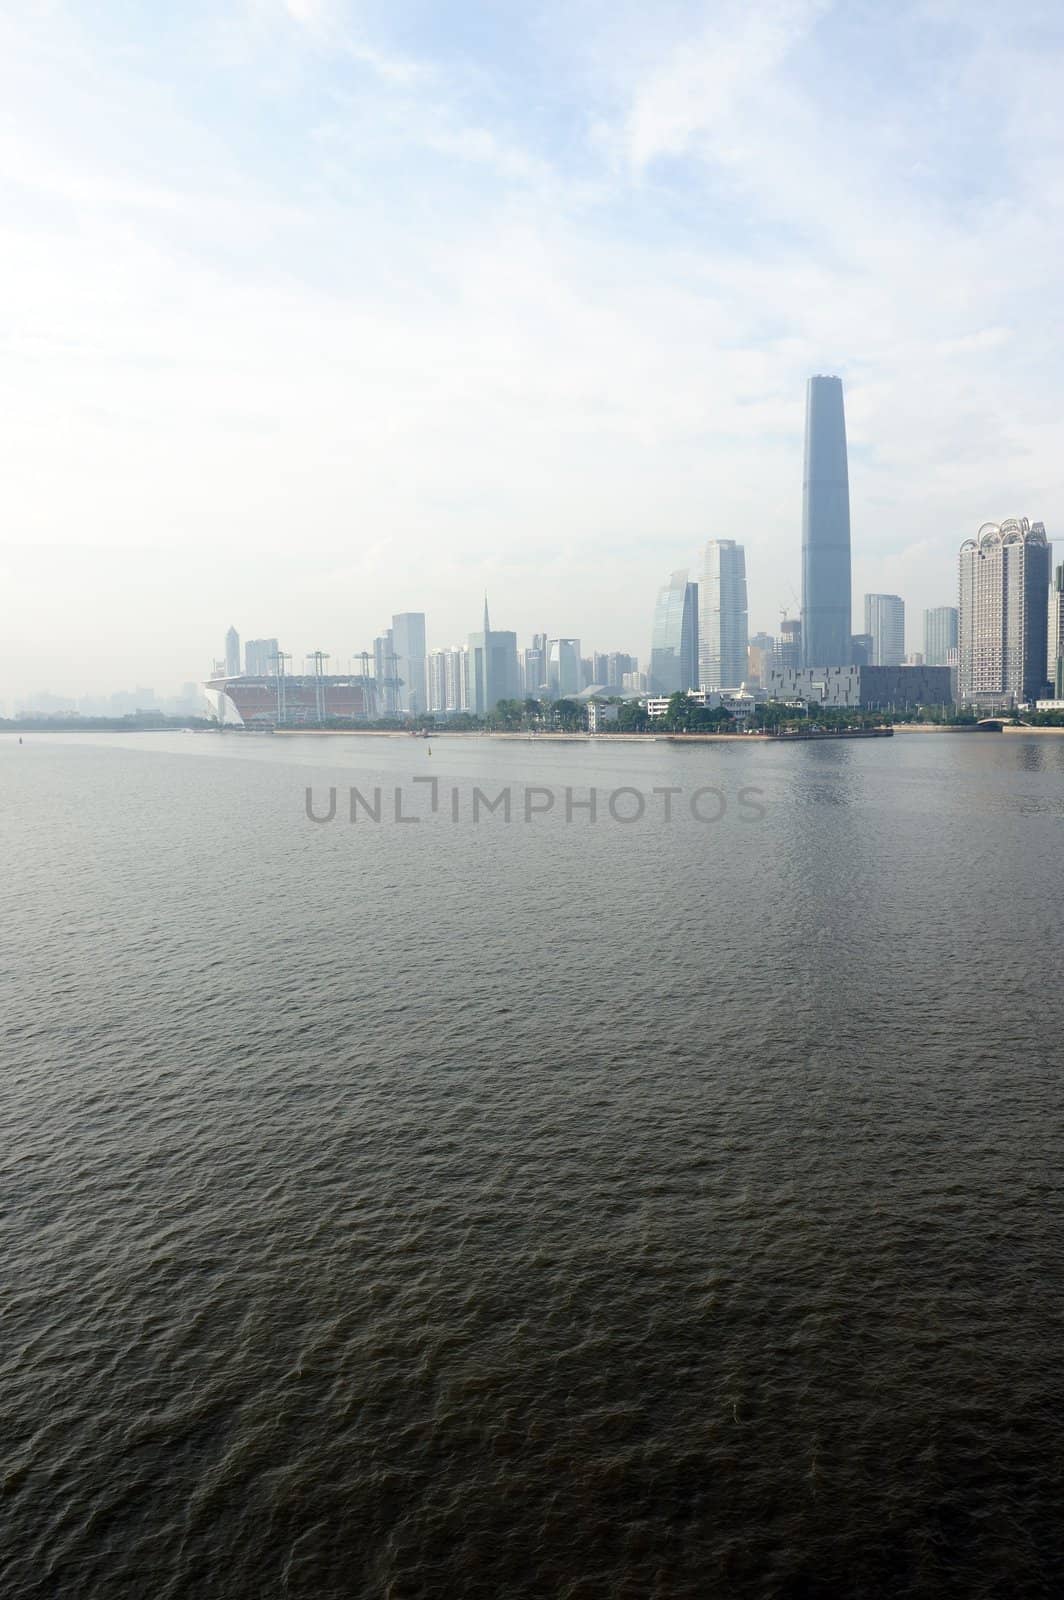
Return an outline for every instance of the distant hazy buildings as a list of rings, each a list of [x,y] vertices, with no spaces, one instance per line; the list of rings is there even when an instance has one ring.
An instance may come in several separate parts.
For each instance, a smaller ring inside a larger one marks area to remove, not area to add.
[[[851,545],[847,450],[842,384],[838,377],[817,375],[808,381],[803,486],[802,573],[802,664],[817,667],[849,665],[851,633]]]
[[[851,635],[851,646],[850,659],[852,664],[860,666],[867,666],[872,664],[874,642],[870,633]]]
[[[904,603],[900,596],[889,594],[865,594],[864,602],[865,634],[871,638],[870,665],[885,666],[901,665],[905,656],[905,614]]]
[[[277,670],[278,642],[276,638],[266,639],[248,640],[245,645],[245,670],[247,675],[253,677],[262,677],[275,674]]]
[[[653,693],[666,696],[678,691],[698,687],[699,669],[698,586],[689,581],[686,569],[674,572],[658,594],[653,621],[649,681]]]
[[[225,675],[231,677],[241,676],[241,655],[239,635],[235,627],[230,626],[225,637]]]
[[[391,631],[394,652],[397,659],[397,676],[401,680],[398,692],[399,712],[418,716],[426,710],[426,642],[425,615],[421,613],[404,613],[393,615]]]
[[[776,641],[773,636],[765,632],[759,632],[751,637],[748,648],[747,682],[757,685],[762,685],[774,661]]]
[[[500,700],[520,698],[522,690],[518,666],[516,633],[509,631],[491,630],[487,600],[485,596],[483,628],[480,633],[470,635],[468,645],[468,710],[474,714],[482,715],[493,710]]]
[[[427,710],[432,713],[452,715],[468,711],[468,651],[459,645],[430,651],[427,658]]]
[[[959,552],[959,698],[966,703],[1018,702],[1037,699],[1044,694],[1048,656],[1048,607],[1051,555],[1043,524],[1023,518],[983,524],[975,538],[964,541]]]
[[[924,647],[923,651],[925,662],[930,665],[949,665],[951,653],[956,651],[958,646],[958,609],[951,606],[943,606],[924,610]]]
[[[776,643],[773,659],[773,667],[783,670],[798,670],[802,664],[802,625],[800,619],[789,619],[784,615],[780,625],[780,633]]]
[[[548,684],[551,695],[555,698],[569,697],[578,694],[584,686],[579,639],[569,638],[559,638],[548,641]]]
[[[747,671],[748,631],[747,593],[744,546],[731,540],[711,540],[706,543],[703,577],[698,598],[697,621],[699,660],[699,687],[712,689],[735,688],[745,681]]]

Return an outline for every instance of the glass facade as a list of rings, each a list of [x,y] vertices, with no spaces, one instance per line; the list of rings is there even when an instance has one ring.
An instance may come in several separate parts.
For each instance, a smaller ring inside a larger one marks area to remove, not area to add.
[[[811,667],[849,665],[851,641],[851,543],[846,432],[841,379],[831,376],[814,376],[808,381],[803,488],[802,577],[802,644],[804,665]]]
[[[673,572],[668,583],[659,591],[654,614],[649,681],[651,693],[665,695],[698,687],[698,589],[696,584],[689,582],[686,570]]]
[[[924,658],[928,665],[949,665],[952,652],[956,652],[958,641],[958,612],[956,607],[944,606],[924,610]]]
[[[699,633],[699,687],[711,689],[736,689],[745,681],[748,671],[748,613],[744,547],[732,540],[709,540],[706,545],[704,574],[700,596]]]

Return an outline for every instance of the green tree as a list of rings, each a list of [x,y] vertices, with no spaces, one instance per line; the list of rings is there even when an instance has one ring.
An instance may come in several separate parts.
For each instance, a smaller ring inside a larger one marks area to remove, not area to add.
[[[560,729],[567,731],[575,731],[585,725],[585,715],[584,708],[572,700],[562,699],[555,702],[553,708],[553,718]]]

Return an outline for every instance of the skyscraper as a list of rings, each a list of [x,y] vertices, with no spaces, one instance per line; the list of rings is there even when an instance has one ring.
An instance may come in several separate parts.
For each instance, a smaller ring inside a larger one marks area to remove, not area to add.
[[[392,630],[388,629],[373,640],[374,675],[376,686],[376,708],[378,717],[393,718],[398,715],[399,701],[398,665],[394,646]]]
[[[234,626],[230,626],[225,637],[225,671],[227,677],[236,677],[241,675],[241,656],[239,635]]]
[[[275,675],[277,671],[278,642],[276,638],[267,639],[247,640],[245,646],[245,665],[247,676],[254,677]]]
[[[1055,571],[1049,597],[1048,636],[1048,659],[1047,664],[1048,680],[1053,698],[1064,699],[1064,565],[1058,565]]]
[[[1037,698],[1044,693],[1048,660],[1047,631],[1051,554],[1043,524],[1022,518],[984,524],[975,537],[962,543],[959,556],[959,697],[963,703],[1019,702]]]
[[[899,596],[887,594],[866,594],[864,600],[865,634],[870,636],[872,642],[870,665],[898,666],[904,661],[905,651],[904,603]]]
[[[399,690],[399,708],[401,712],[419,715],[427,709],[426,688],[426,642],[425,615],[420,612],[393,615],[391,632],[394,650],[398,659],[397,674],[402,681]]]
[[[851,630],[851,542],[846,433],[841,379],[818,375],[808,380],[803,487],[802,568],[802,645],[804,666],[849,665]]]
[[[492,712],[500,700],[518,698],[521,693],[520,677],[518,669],[516,632],[491,630],[487,597],[485,596],[482,632],[468,636],[468,709],[477,716]]]
[[[924,658],[927,665],[947,665],[950,661],[950,652],[956,651],[958,640],[958,612],[956,607],[943,606],[924,610]]]
[[[654,614],[649,679],[653,694],[664,695],[699,687],[698,585],[688,581],[687,570],[673,572],[668,583],[659,591]]]
[[[704,573],[698,600],[699,688],[735,688],[745,681],[748,667],[748,621],[744,547],[732,540],[711,540],[706,543]]]
[[[568,697],[579,693],[583,688],[580,645],[579,639],[559,638],[548,641],[548,683],[551,694],[558,698]]]

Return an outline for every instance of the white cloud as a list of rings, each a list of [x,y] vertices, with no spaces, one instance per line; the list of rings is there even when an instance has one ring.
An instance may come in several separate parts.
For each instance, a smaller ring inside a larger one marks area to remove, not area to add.
[[[434,642],[463,636],[485,585],[501,625],[571,629],[593,646],[645,649],[653,587],[715,533],[747,540],[754,626],[772,625],[797,583],[803,385],[808,372],[840,367],[848,385],[857,587],[905,591],[911,615],[950,596],[958,540],[985,518],[1015,513],[1054,519],[1061,492],[1059,339],[1052,313],[1062,230],[1049,174],[1061,130],[1042,101],[1035,140],[1018,109],[978,132],[997,186],[987,204],[952,203],[941,175],[951,165],[930,124],[972,141],[995,38],[980,36],[944,83],[934,118],[900,94],[862,115],[826,102],[805,58],[833,19],[818,5],[721,8],[658,57],[651,27],[619,76],[600,65],[599,94],[547,121],[542,101],[513,104],[502,78],[479,93],[478,72],[364,37],[347,12],[315,8],[287,21],[278,3],[250,23],[189,93],[164,84],[169,59],[114,58],[54,20],[13,43],[0,79],[26,132],[0,139],[3,424],[9,449],[6,526],[19,579],[5,622],[9,678],[48,628],[53,686],[117,669],[83,629],[86,588],[98,585],[94,630],[130,639],[129,678],[181,682],[208,660],[227,621],[342,656],[369,640],[392,610],[423,604]],[[610,168],[578,131],[596,123],[620,161]],[[135,573],[135,622],[121,587]]]

